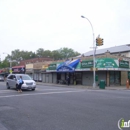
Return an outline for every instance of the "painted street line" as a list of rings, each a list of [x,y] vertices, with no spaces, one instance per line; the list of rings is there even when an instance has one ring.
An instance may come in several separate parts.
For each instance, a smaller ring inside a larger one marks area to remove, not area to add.
[[[4,128],[4,124],[3,126],[1,122],[0,124],[0,130],[8,130],[5,126]]]
[[[44,95],[55,94],[59,94],[64,93],[62,94],[66,93],[70,93],[79,92],[84,92],[86,90],[81,90],[79,91],[67,91],[53,92],[49,92],[39,93],[35,93],[27,94],[19,93],[19,95],[12,95],[0,96],[0,98],[6,98],[10,97],[23,96],[31,96],[40,95]]]
[[[15,92],[17,90],[0,90],[0,93],[6,93]]]
[[[41,88],[37,88],[37,90],[64,90],[62,89],[47,89]]]
[[[62,90],[67,90],[65,89],[46,89],[36,88],[36,90],[41,91],[39,90],[47,91],[56,90],[57,92],[57,90],[61,91]],[[1,95],[3,93],[4,93],[17,92],[17,90],[0,90]],[[31,90],[30,89],[30,91],[31,91]]]

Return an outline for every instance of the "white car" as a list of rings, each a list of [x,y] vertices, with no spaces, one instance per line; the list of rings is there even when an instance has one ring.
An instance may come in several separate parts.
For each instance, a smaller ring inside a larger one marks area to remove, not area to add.
[[[0,81],[4,81],[4,77],[0,75]]]
[[[21,89],[24,90],[35,90],[36,86],[36,82],[33,80],[32,80],[30,76],[26,74],[9,74],[6,80],[6,83],[7,89],[13,88],[17,89],[18,85],[18,81],[21,75],[24,82],[24,84],[22,84]]]

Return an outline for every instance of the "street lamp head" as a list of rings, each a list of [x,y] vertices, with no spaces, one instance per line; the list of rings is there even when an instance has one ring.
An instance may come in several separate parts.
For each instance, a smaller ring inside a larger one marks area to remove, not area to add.
[[[86,17],[82,16],[80,17],[84,18]]]
[[[10,55],[7,53],[3,52],[3,54],[5,54]]]

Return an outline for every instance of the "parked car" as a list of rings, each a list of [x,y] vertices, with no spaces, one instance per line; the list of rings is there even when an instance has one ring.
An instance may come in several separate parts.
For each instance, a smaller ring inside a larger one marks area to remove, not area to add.
[[[4,81],[4,77],[0,75],[0,81]]]
[[[32,80],[30,76],[26,74],[9,74],[6,80],[6,83],[7,89],[13,88],[17,89],[18,85],[18,82],[20,78],[21,75],[24,82],[24,84],[22,84],[21,89],[24,90],[35,90],[36,86],[36,82],[33,80]]]

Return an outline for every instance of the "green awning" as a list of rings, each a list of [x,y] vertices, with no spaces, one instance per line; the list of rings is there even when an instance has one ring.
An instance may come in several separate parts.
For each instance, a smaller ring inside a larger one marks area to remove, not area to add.
[[[94,61],[96,61],[95,64],[95,68],[97,68],[99,70],[125,70],[125,71],[130,69],[129,65],[129,61],[127,61],[121,60],[121,61],[115,58],[99,58]],[[89,60],[84,60],[80,63],[77,65],[76,70],[78,71],[82,71],[87,70],[85,71],[92,70],[91,68],[93,68],[93,59]]]
[[[57,66],[58,66],[62,63],[64,62],[54,62],[50,64],[49,63],[48,69],[47,67],[46,71],[56,71]]]
[[[100,58],[102,59],[97,59],[96,64],[96,68],[118,68],[118,59],[108,58]]]

